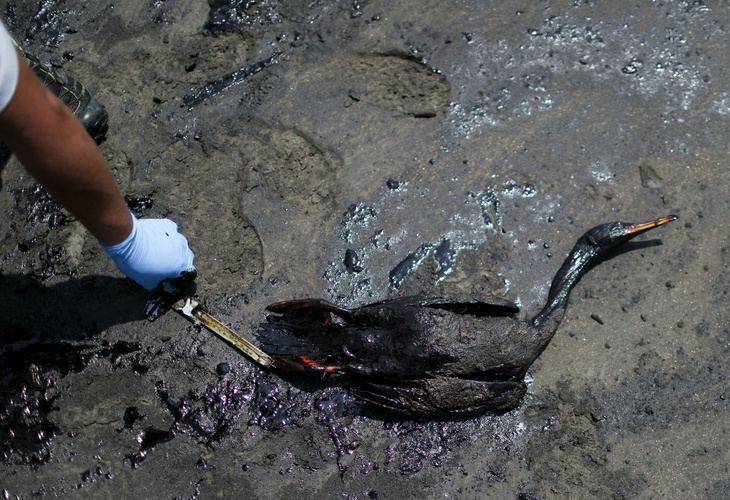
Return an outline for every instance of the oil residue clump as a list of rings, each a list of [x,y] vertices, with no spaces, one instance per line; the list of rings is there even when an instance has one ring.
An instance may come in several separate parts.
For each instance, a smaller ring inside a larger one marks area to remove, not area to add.
[[[51,457],[50,441],[60,429],[48,419],[49,414],[54,408],[56,397],[54,393],[55,382],[36,365],[32,364],[16,386],[3,395],[0,411],[0,450],[5,461],[37,465],[47,463]]]
[[[62,430],[49,418],[52,412],[58,410],[62,398],[56,388],[56,378],[83,371],[92,359],[101,358],[109,359],[113,366],[121,363],[124,356],[140,349],[138,344],[127,342],[103,343],[100,347],[89,343],[76,344],[71,342],[45,340],[39,335],[33,335],[19,327],[12,330],[4,329],[16,342],[5,345],[0,354],[0,364],[3,368],[0,396],[2,403],[0,410],[0,449],[6,461],[28,464],[43,464],[51,460],[51,440]]]

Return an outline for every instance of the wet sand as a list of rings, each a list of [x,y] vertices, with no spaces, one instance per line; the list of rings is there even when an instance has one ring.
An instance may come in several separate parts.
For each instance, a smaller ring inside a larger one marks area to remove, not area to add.
[[[726,498],[730,497],[728,392],[730,337],[728,293],[730,191],[727,165],[730,106],[729,12],[716,2],[550,2],[243,2],[91,2],[51,0],[25,5],[0,1],[8,27],[30,52],[86,83],[109,111],[110,131],[101,148],[137,216],[175,219],[197,255],[199,297],[213,314],[252,340],[269,302],[317,296],[347,307],[415,293],[495,295],[517,301],[527,318],[544,302],[550,279],[577,238],[594,224],[616,220],[638,222],[673,213],[681,219],[643,237],[590,272],[576,288],[557,336],[530,370],[528,394],[520,406],[509,413],[448,422],[402,421],[367,415],[335,377],[299,384],[260,370],[224,342],[172,312],[150,323],[142,315],[149,295],[121,276],[81,226],[46,197],[12,157],[2,172],[0,243],[0,392],[0,485],[8,497],[54,496],[161,498],[389,498]],[[226,87],[224,77],[278,53],[275,63]],[[211,82],[225,83],[212,94],[189,107],[184,100]],[[358,254],[358,269],[344,265],[347,249]]]

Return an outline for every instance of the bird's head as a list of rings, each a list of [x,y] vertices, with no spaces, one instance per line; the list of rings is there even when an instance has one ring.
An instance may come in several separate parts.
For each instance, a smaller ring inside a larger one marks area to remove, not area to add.
[[[617,246],[622,244],[643,233],[659,226],[678,219],[677,215],[671,215],[642,223],[636,223],[614,222],[602,224],[595,227],[586,232],[580,239],[579,244],[588,245],[595,253],[604,253]]]

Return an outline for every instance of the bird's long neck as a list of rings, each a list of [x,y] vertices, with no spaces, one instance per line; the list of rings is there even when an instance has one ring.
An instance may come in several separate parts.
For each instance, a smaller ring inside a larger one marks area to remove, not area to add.
[[[544,330],[548,331],[551,337],[563,317],[568,301],[571,290],[580,279],[600,258],[602,253],[581,238],[565,260],[553,279],[545,306],[531,321],[531,325],[536,332]]]

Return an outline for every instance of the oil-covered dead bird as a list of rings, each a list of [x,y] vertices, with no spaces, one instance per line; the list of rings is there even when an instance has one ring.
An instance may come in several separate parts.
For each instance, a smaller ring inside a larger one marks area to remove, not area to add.
[[[513,303],[498,298],[482,301],[454,300],[438,297],[409,297],[383,301],[353,309],[342,308],[321,299],[290,300],[269,305],[266,309],[277,314],[268,316],[259,333],[263,349],[273,356],[278,369],[288,371],[335,372],[347,375],[349,388],[359,399],[400,417],[459,418],[490,411],[498,412],[510,410],[518,405],[526,391],[523,375],[548,345],[564,315],[571,289],[590,268],[599,262],[608,251],[651,229],[677,219],[674,214],[648,222],[636,224],[616,222],[599,225],[586,232],[578,241],[553,279],[546,304],[532,319],[518,319],[519,308]]]

